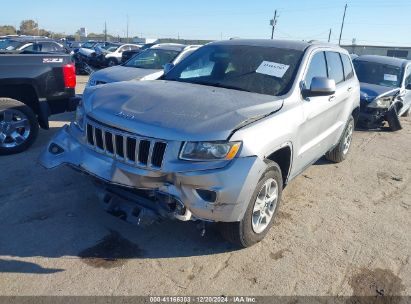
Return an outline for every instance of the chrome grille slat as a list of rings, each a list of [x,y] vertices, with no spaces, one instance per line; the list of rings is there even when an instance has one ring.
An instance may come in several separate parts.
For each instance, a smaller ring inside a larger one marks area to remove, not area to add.
[[[114,153],[112,154],[117,155],[117,149],[115,139],[116,141],[115,134],[112,132],[111,131],[112,137],[113,149]]]
[[[86,138],[89,146],[99,153],[107,155],[120,161],[137,167],[157,169],[161,169],[166,151],[167,143],[166,141],[134,135],[117,129],[102,125],[97,122],[87,120],[87,134]],[[162,145],[162,149],[157,148]],[[92,136],[88,136],[89,132]],[[111,137],[111,141],[107,139]]]
[[[102,130],[103,147],[103,150],[107,153],[106,141],[105,134],[106,134],[105,130]]]
[[[139,139],[136,139],[136,143],[135,156],[135,163],[138,164],[139,164],[139,158],[138,160],[139,155],[139,151],[140,141]]]
[[[127,139],[128,139],[127,137],[123,137],[123,147],[124,159],[127,160],[128,160],[127,147]]]
[[[155,143],[156,142],[152,140],[148,141],[150,142],[149,152],[148,156],[147,165],[150,166],[152,165],[152,161],[153,151]]]
[[[96,128],[94,126],[90,126],[92,127],[92,134],[93,138],[94,146],[97,147],[96,134]]]

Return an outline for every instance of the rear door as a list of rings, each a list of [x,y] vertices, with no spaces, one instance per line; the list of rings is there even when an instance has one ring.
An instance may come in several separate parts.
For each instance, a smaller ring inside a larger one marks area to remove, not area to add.
[[[334,122],[332,127],[331,144],[334,145],[338,143],[347,123],[349,115],[351,114],[352,106],[355,102],[355,98],[359,97],[359,87],[354,75],[353,67],[350,59],[348,55],[335,52],[326,52],[328,72],[329,78],[335,79],[337,87],[335,97],[330,99],[332,106],[332,115]]]

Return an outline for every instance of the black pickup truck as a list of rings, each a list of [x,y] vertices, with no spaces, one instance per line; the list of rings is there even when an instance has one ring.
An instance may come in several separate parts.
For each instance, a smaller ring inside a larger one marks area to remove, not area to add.
[[[76,77],[74,64],[69,55],[47,54],[21,54],[0,53],[0,155],[19,153],[25,150],[35,141],[39,128],[48,129],[50,115],[74,110],[79,100],[75,95]]]

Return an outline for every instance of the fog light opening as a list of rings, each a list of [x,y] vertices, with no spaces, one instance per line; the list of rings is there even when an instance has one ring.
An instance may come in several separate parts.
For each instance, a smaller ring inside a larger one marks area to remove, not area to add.
[[[202,189],[196,189],[197,194],[201,197],[200,198],[207,202],[213,203],[216,202],[217,197],[217,193],[215,191]]]
[[[52,143],[49,147],[49,151],[50,153],[55,155],[62,154],[64,151],[64,149],[56,144],[54,143]]]

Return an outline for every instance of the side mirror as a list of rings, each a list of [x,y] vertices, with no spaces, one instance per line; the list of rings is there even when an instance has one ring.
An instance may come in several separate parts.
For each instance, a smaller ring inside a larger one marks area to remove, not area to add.
[[[324,77],[313,77],[310,89],[307,89],[303,90],[303,96],[306,97],[327,96],[329,96],[335,94],[336,90],[336,85],[335,80],[326,78]]]
[[[165,63],[163,70],[164,68],[164,75],[165,75],[169,72],[174,68],[174,64],[172,63],[167,63],[166,65]]]

